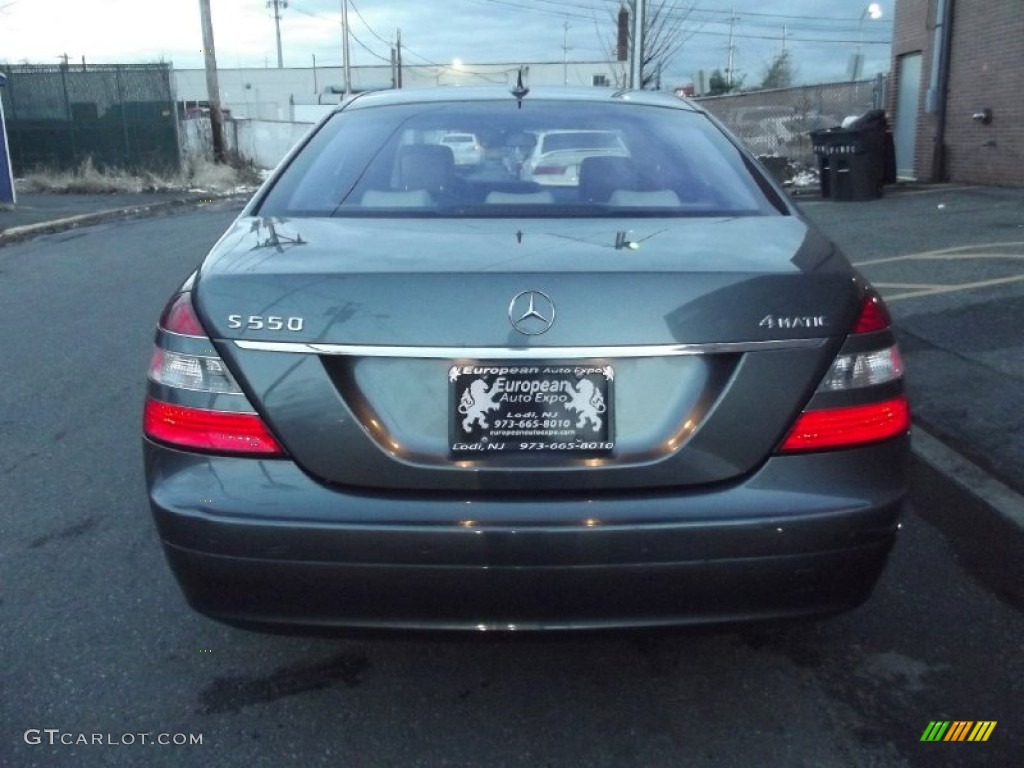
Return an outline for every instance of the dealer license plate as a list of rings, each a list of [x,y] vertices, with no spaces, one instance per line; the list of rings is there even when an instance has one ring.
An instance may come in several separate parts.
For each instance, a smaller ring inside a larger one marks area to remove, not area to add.
[[[608,364],[567,364],[479,362],[454,364],[449,371],[450,408],[449,417],[449,441],[451,454],[464,457],[491,454],[566,452],[582,455],[609,453],[614,447],[612,421],[614,369]]]

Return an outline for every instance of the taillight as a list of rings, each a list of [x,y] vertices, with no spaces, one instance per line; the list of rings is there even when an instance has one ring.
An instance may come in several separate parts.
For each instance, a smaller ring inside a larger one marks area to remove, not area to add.
[[[890,317],[887,309],[880,296],[872,290],[868,290],[865,294],[859,315],[852,330],[852,334],[862,334],[887,329],[890,325]]]
[[[257,414],[215,411],[171,404],[147,398],[144,411],[144,430],[146,435],[152,439],[182,447],[205,451],[241,454],[282,455],[282,449]]]
[[[910,426],[910,416],[908,404],[904,396],[873,404],[806,411],[802,413],[779,449],[784,452],[806,451],[855,446],[894,437],[904,433]]]
[[[884,388],[885,396],[874,402],[834,407],[807,409],[801,414],[779,448],[779,452],[798,452],[853,447],[902,435],[910,428],[911,420],[908,402],[902,393],[892,398],[892,388]],[[849,392],[899,382],[903,374],[903,365],[897,344],[890,336],[884,346],[863,351],[840,352],[818,386],[816,394]],[[870,288],[866,293],[858,316],[847,342],[860,336],[889,330],[890,318],[883,300]]]
[[[168,331],[181,335],[197,336],[205,338],[206,334],[192,306],[190,293],[179,293],[170,300],[161,315],[158,326]]]
[[[879,350],[838,355],[818,388],[818,392],[847,390],[876,385],[900,379],[903,373],[903,363],[896,343]]]
[[[192,305],[189,292],[176,294],[170,301],[161,316],[158,340],[149,368],[150,391],[144,410],[144,434],[152,440],[187,449],[218,453],[270,456],[280,456],[285,452],[252,406],[206,335]],[[175,349],[168,348],[172,338]],[[214,402],[217,407],[207,407]]]
[[[149,378],[155,382],[169,387],[200,392],[231,394],[243,394],[219,356],[213,355],[192,355],[166,350],[158,346],[154,351],[149,370]]]

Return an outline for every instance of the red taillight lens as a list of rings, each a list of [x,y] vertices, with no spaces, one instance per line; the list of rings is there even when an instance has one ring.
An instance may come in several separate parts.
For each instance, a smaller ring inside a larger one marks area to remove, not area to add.
[[[182,447],[221,453],[233,453],[251,455],[279,456],[283,454],[283,449],[269,432],[260,417],[255,414],[207,410],[170,404],[148,398],[145,403],[144,418],[144,433],[152,439]]]
[[[868,333],[883,330],[889,327],[891,322],[887,309],[879,296],[873,292],[869,290],[864,297],[859,315],[851,333],[858,334]]]
[[[911,421],[909,407],[905,397],[900,397],[872,404],[807,411],[801,414],[796,423],[780,447],[780,452],[810,451],[841,447],[846,448],[894,437],[904,433],[909,429]]]
[[[189,293],[180,293],[167,305],[159,321],[159,325],[166,330],[176,334],[194,336],[205,336],[206,334],[193,308]]]

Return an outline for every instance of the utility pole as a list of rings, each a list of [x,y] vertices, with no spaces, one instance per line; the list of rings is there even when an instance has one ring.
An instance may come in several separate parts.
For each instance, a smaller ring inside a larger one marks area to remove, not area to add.
[[[203,47],[210,113],[214,158],[217,163],[225,163],[226,157],[222,116],[221,111],[212,21],[210,7],[210,0],[199,0],[201,16]]]
[[[396,44],[396,55],[397,77],[397,83],[396,87],[400,90],[403,86],[402,69],[402,53],[401,32],[400,28],[397,29]]]
[[[267,7],[273,9],[276,31],[277,57],[277,65],[279,69],[283,67],[282,49],[280,23],[281,18],[280,14],[280,10],[287,7],[287,0],[267,0]]]
[[[632,43],[632,52],[630,74],[630,88],[643,89],[644,32],[645,26],[646,0],[633,0],[634,8]]]
[[[351,94],[351,78],[350,61],[349,38],[348,11],[348,0],[342,0],[342,15],[343,51],[343,64],[345,95],[347,96]]]
[[[782,42],[781,53],[786,54],[786,47],[788,30],[786,25],[783,25],[782,32]]]
[[[735,23],[739,20],[735,13],[735,7],[733,4],[731,16],[729,20],[730,24],[729,30],[728,49],[727,80],[727,85],[731,86],[733,83],[733,76],[735,48],[733,41],[734,27]]]
[[[568,20],[564,20],[563,25],[563,85],[568,86],[567,54],[570,49],[567,43],[567,37],[570,26]]]

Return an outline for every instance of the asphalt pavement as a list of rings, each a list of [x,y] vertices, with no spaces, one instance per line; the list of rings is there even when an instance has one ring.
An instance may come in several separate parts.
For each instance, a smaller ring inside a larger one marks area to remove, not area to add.
[[[909,185],[887,188],[884,198],[865,202],[838,202],[811,198],[801,200],[801,207],[844,251],[849,258],[881,292],[891,310],[903,352],[915,423],[1019,494],[1024,491],[1024,189]]]
[[[0,321],[5,381],[0,391],[0,648],[0,766],[274,766],[287,762],[304,765],[513,766],[813,766],[823,768],[976,768],[1018,764],[1024,751],[1023,538],[972,496],[948,491],[966,471],[977,488],[996,482],[991,474],[935,439],[957,461],[943,477],[927,461],[914,462],[911,495],[898,544],[872,600],[855,611],[820,622],[781,627],[568,637],[294,637],[241,632],[189,611],[161,555],[139,472],[138,425],[156,312],[239,209],[233,200],[206,206],[150,209],[174,214],[103,223],[35,238],[32,228],[13,232],[21,241],[0,250]],[[1003,190],[899,189],[881,201],[859,204],[804,200],[804,207],[888,295],[906,351],[917,417],[914,450],[927,451],[926,427],[945,424],[975,452],[961,426],[997,406],[993,375],[1014,362],[1013,327],[996,336],[1005,353],[993,355],[984,324],[972,330],[954,315],[948,340],[929,324],[931,315],[972,311],[1020,296],[1017,224],[1022,194]],[[932,721],[962,718],[999,721],[988,743],[924,743],[920,736]],[[958,423],[929,401],[956,403],[942,359],[959,357],[978,364],[979,385]],[[979,258],[927,260],[947,248]],[[915,349],[912,335],[929,339],[937,351]],[[141,217],[146,197],[130,202]]]
[[[168,191],[156,192],[93,194],[65,193],[18,193],[16,205],[0,204],[0,246],[44,234],[88,225],[111,219],[143,215],[153,215],[212,201],[214,197],[206,192]]]
[[[892,312],[907,367],[907,381],[914,413],[916,455],[949,481],[951,492],[967,492],[1007,522],[1015,535],[1024,531],[1024,349],[1024,189],[911,185],[888,186],[882,199],[863,202],[836,202],[808,193],[797,198],[805,213],[837,242],[851,260],[880,289]],[[161,214],[212,201],[202,193],[140,193],[132,194],[24,194],[14,207],[0,207],[0,245],[120,217]]]

